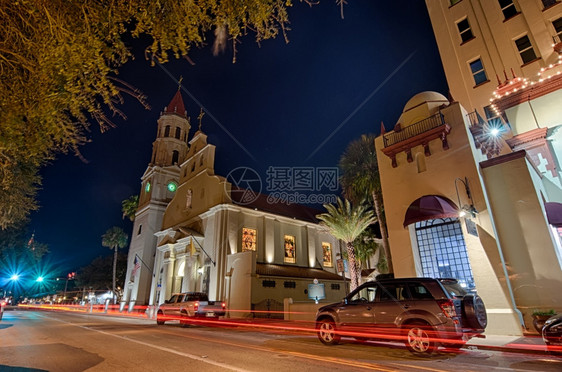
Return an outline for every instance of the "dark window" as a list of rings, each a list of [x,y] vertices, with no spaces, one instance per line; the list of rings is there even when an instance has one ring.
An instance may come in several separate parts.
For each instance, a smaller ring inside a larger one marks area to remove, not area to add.
[[[296,288],[296,282],[292,281],[285,281],[284,283],[284,287],[287,288]]]
[[[556,0],[542,0],[543,5],[545,9],[555,5],[560,1]]]
[[[471,30],[470,25],[468,21],[468,18],[465,18],[465,19],[457,23],[457,26],[463,43],[474,38],[474,36]]]
[[[137,234],[140,235],[142,230],[142,225],[139,225],[138,231]]]
[[[518,14],[518,12],[513,1],[514,0],[499,0],[499,4],[505,19],[506,20],[513,17]]]
[[[525,64],[538,59],[535,53],[529,37],[526,35],[516,40],[515,41],[516,45],[519,52],[524,65]]]
[[[474,79],[475,85],[478,85],[487,81],[488,80],[481,59],[477,59],[477,60],[470,62],[470,68]]]
[[[170,133],[170,126],[166,126],[165,128],[164,137],[169,137]]]
[[[181,129],[178,127],[176,127],[175,136],[176,139],[180,139],[181,135]]]
[[[492,108],[490,105],[484,107],[484,111],[487,119],[489,119],[496,118],[498,115]]]
[[[263,280],[262,282],[262,286],[268,288],[266,287],[274,288],[276,286],[276,282],[273,280]]]
[[[555,42],[560,43],[558,42],[562,42],[562,18],[558,18],[552,22],[556,33]]]
[[[172,154],[172,164],[174,164],[178,163],[179,157],[179,152],[176,150],[174,150]]]
[[[340,284],[334,283],[331,284],[331,289],[334,290],[340,290]]]

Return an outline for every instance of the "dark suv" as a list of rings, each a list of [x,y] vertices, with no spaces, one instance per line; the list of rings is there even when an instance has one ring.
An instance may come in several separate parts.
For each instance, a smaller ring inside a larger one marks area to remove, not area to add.
[[[316,325],[318,337],[323,344],[336,345],[342,336],[360,339],[381,339],[405,342],[406,347],[415,354],[429,354],[435,351],[439,345],[454,348],[461,348],[467,340],[475,336],[481,336],[487,324],[487,317],[485,307],[480,297],[473,293],[469,293],[454,279],[412,278],[399,278],[395,279],[383,279],[362,284],[340,302],[322,307],[316,313]]]

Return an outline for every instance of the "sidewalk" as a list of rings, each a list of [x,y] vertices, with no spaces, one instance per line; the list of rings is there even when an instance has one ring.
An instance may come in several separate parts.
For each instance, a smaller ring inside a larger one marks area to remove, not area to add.
[[[472,349],[489,350],[520,353],[546,353],[547,349],[542,337],[538,335],[511,336],[497,335],[486,335],[486,338],[473,338],[467,342],[464,348]]]

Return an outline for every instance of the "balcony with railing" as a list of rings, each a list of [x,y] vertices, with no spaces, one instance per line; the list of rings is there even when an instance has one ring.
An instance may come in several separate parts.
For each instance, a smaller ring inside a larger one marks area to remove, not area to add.
[[[403,128],[398,124],[393,131],[383,135],[383,141],[384,147],[381,152],[391,158],[393,167],[397,167],[396,155],[402,151],[406,152],[408,163],[413,161],[411,151],[412,148],[420,145],[424,146],[424,152],[426,156],[430,156],[429,141],[436,139],[441,139],[442,143],[443,149],[448,149],[447,136],[450,131],[450,126],[445,123],[444,117],[440,112],[430,117]]]

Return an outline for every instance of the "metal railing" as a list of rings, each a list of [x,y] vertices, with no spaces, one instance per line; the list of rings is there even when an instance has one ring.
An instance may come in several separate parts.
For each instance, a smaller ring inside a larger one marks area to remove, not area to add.
[[[398,131],[395,129],[394,131],[384,135],[383,137],[384,147],[387,147],[406,140],[433,129],[441,126],[445,125],[444,116],[440,112],[428,118],[415,123],[411,125],[405,127]]]

